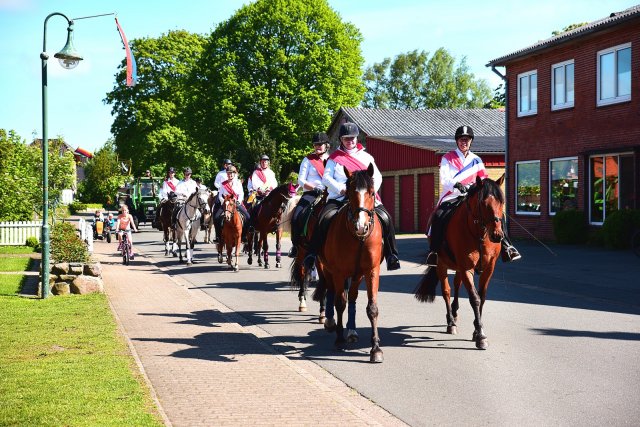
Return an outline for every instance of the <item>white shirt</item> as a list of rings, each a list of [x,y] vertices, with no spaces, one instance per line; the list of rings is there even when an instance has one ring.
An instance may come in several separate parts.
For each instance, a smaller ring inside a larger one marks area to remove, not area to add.
[[[214,183],[214,186],[219,190],[223,182],[227,180],[228,178],[226,169],[222,169],[216,176]]]
[[[255,191],[260,190],[264,192],[268,190],[272,190],[278,186],[275,174],[272,170],[268,168],[269,169],[262,169],[266,179],[266,182],[264,182],[260,179],[255,171],[252,173],[251,178],[247,185],[249,191]]]
[[[160,201],[161,200],[168,198],[169,191],[173,191],[169,186],[166,181],[170,181],[176,188],[180,181],[174,176],[174,177],[163,180],[163,184],[159,194]]]
[[[346,186],[347,178],[345,174],[345,168],[341,165],[337,163],[331,158],[327,162],[322,182],[328,188],[328,199],[344,200],[345,196],[340,194],[342,190],[346,190]],[[378,192],[382,182],[382,176],[377,166],[373,157],[362,148],[351,155],[368,167],[369,164],[373,164],[374,170],[373,179],[375,192]]]
[[[315,167],[306,156],[302,161],[300,167],[298,177],[298,183],[300,187],[305,191],[309,191],[305,188],[305,184],[312,186],[321,190],[324,190],[325,186],[322,182],[322,176],[320,175]]]
[[[486,178],[488,175],[481,159],[469,150],[466,158],[458,148],[444,155],[441,160],[440,167],[440,182],[442,189],[441,197],[437,204],[454,199],[461,195],[458,189],[452,187],[459,182],[466,186],[475,182],[476,176],[478,176],[482,179]]]
[[[180,197],[186,199],[197,190],[197,184],[193,179],[189,178],[188,180],[183,180],[178,183],[175,193]]]
[[[232,188],[236,195],[239,202],[242,203],[244,199],[244,193],[241,181],[235,176],[231,184]],[[223,201],[225,196],[232,193],[228,192],[225,186],[221,185],[219,190],[218,197],[221,203]]]

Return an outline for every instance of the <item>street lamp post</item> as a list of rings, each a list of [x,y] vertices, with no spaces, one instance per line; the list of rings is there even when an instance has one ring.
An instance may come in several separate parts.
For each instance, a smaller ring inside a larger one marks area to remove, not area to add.
[[[50,18],[57,15],[61,16],[67,20],[68,26],[67,42],[62,50],[54,55],[65,69],[73,69],[78,65],[79,61],[83,59],[75,50],[73,46],[73,21],[61,13],[55,12],[48,15],[44,20],[43,43],[43,50],[40,55],[42,67],[42,115],[43,129],[42,142],[43,164],[42,186],[43,196],[42,229],[41,233],[42,253],[41,273],[42,287],[42,298],[47,298],[50,293],[50,285],[49,281],[50,273],[50,233],[48,221],[48,211],[49,207],[48,194],[48,147],[47,124],[47,61],[49,57],[46,51],[46,33],[47,23]]]

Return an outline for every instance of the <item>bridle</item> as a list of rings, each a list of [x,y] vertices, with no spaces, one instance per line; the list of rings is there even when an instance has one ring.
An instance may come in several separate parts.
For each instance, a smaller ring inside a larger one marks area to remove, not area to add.
[[[200,190],[195,191],[197,192],[192,193],[186,201],[182,209],[187,217],[188,222],[190,226],[197,218],[197,214],[200,213],[202,217],[204,210],[205,212],[208,205],[207,200],[203,201],[199,196]],[[190,215],[187,210],[187,206],[193,208],[193,216]],[[196,198],[198,204],[194,205],[191,203],[194,197]]]
[[[375,214],[374,209],[368,209],[364,207],[360,206],[353,208],[349,200],[347,203],[347,228],[352,235],[357,238],[360,242],[364,242],[372,233],[374,226],[375,218]],[[358,217],[360,212],[366,213],[369,217],[369,221],[365,225],[365,232],[362,234],[358,233]],[[349,224],[353,226],[354,227],[349,227]],[[371,194],[368,191],[367,194]]]
[[[471,222],[480,229],[480,235],[478,239],[479,264],[477,269],[480,274],[482,271],[483,243],[489,232],[489,226],[491,223],[496,224],[502,221],[500,217],[490,214],[487,219],[483,214],[482,203],[483,200],[480,193],[480,189],[475,194],[477,197],[477,217],[472,211],[470,200],[470,197],[467,197],[466,202],[468,215],[472,220]],[[466,225],[468,225],[470,234],[473,236],[475,233],[468,220]]]
[[[235,203],[235,199],[231,198],[223,200],[224,208],[224,212],[223,216],[225,222],[230,222],[234,217],[237,211],[237,208]]]

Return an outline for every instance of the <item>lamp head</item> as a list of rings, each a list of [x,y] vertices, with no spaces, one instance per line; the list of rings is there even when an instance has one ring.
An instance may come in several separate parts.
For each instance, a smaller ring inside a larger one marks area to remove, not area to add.
[[[53,56],[58,59],[61,66],[66,69],[72,69],[76,67],[83,58],[75,49],[73,45],[73,21],[70,21],[68,28],[68,32],[67,41],[65,45],[62,50]]]

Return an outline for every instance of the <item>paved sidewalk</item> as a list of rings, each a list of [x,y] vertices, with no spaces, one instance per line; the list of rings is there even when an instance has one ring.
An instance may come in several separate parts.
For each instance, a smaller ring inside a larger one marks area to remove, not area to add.
[[[96,245],[94,256],[102,262],[106,292],[119,324],[142,371],[148,380],[167,425],[181,426],[216,425],[250,426],[315,425],[380,425],[391,426],[406,425],[310,361],[289,359],[260,340],[269,336],[263,330],[247,323],[244,319],[213,298],[177,277],[171,277],[143,256],[138,255],[130,266],[123,266],[112,245]]]

